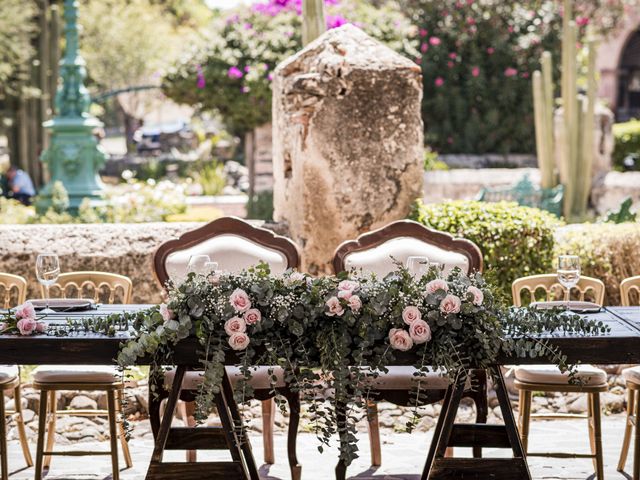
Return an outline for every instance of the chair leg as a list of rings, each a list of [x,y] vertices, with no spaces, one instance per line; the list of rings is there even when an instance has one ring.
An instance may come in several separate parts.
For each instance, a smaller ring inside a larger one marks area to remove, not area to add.
[[[635,425],[634,426],[634,441],[633,466],[633,480],[640,480],[640,424],[639,420],[640,416],[640,392],[636,393],[634,408]]]
[[[4,479],[8,479],[8,459],[7,444],[6,423],[6,419],[4,391],[0,389],[0,478]]]
[[[107,391],[108,414],[111,456],[112,466],[112,480],[119,480],[118,450],[118,440],[117,415],[115,398],[115,394],[114,390]]]
[[[275,410],[275,403],[272,397],[268,399],[261,401],[263,430],[264,454],[264,460],[266,464],[275,464],[275,459],[273,438],[274,434]]]
[[[48,401],[49,405],[47,434],[46,451],[52,451],[55,442],[57,407],[56,391],[54,390],[48,391],[49,397]],[[43,464],[44,468],[48,468],[51,462],[52,456],[49,455],[45,455]]]
[[[195,427],[196,423],[194,418],[195,406],[195,402],[191,401],[181,401],[178,406],[180,413],[181,418],[184,423],[186,427]],[[193,463],[197,461],[197,450],[186,450],[186,462]]]
[[[44,442],[47,416],[49,408],[47,404],[48,392],[41,389],[40,394],[39,419],[38,424],[38,431],[36,455],[36,462],[34,480],[42,480],[43,460]]]
[[[632,427],[631,419],[634,414],[635,406],[634,407],[635,399],[635,390],[628,388],[627,407],[627,413],[625,425],[625,429],[622,447],[618,464],[616,471],[623,472],[626,462],[631,439]]]
[[[301,403],[299,392],[294,392],[289,389],[284,390],[284,394],[288,401],[290,414],[289,420],[287,444],[288,457],[291,473],[292,480],[301,480],[301,466],[297,458],[296,448],[298,428],[299,426]]]
[[[24,420],[22,412],[21,397],[21,386],[19,385],[14,388],[14,399],[16,415],[16,420],[19,438],[26,464],[29,467],[33,466],[33,460],[29,449],[27,436],[26,435]]]
[[[366,405],[367,411],[368,430],[371,452],[371,466],[381,466],[381,445],[378,413],[377,404],[375,401],[369,400]]]
[[[588,407],[587,413],[588,427],[590,447],[591,454],[594,456],[592,459],[593,466],[595,472],[597,469],[597,462],[595,456],[596,454],[595,426],[594,416],[594,412],[592,400],[592,395],[588,394],[587,408]]]
[[[520,406],[521,412],[521,437],[523,449],[524,453],[526,454],[528,450],[528,440],[530,428],[531,405],[532,401],[532,391],[522,390],[521,393],[521,402]]]
[[[474,370],[473,374],[477,381],[476,389],[472,394],[471,398],[472,398],[476,407],[476,423],[482,424],[487,422],[488,414],[487,378],[486,371],[484,370]],[[472,448],[474,458],[482,458],[482,447],[477,446]]]
[[[596,475],[598,480],[604,480],[604,465],[602,443],[601,416],[600,396],[598,392],[590,394],[592,407],[593,423],[596,463]]]
[[[116,394],[117,398],[116,407],[116,412],[118,420],[119,429],[119,433],[124,459],[125,457],[125,463],[127,468],[131,468],[133,465],[129,447],[128,442],[126,437],[126,433],[123,420],[121,417],[122,413],[123,395],[123,390],[119,389]]]

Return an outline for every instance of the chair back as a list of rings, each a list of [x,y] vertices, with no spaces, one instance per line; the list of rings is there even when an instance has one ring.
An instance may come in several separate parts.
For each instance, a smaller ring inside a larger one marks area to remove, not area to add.
[[[26,301],[27,282],[23,277],[16,275],[5,273],[0,273],[0,304],[4,310],[5,309],[19,305]]]
[[[566,291],[558,281],[557,275],[553,274],[543,274],[524,277],[516,279],[512,284],[512,294],[514,306],[523,306],[523,291],[527,294],[529,302],[540,301],[567,300],[566,295]],[[602,306],[604,302],[605,286],[601,280],[594,278],[585,276],[581,276],[577,285],[570,290],[569,298],[584,301],[591,301]]]
[[[235,217],[222,217],[161,245],[154,255],[154,268],[157,279],[164,287],[168,280],[178,280],[186,276],[188,263],[191,256],[200,254],[208,255],[213,262],[217,262],[220,270],[234,272],[253,266],[262,261],[269,265],[272,273],[279,274],[290,268],[298,268],[300,264],[300,256],[297,245],[287,238],[277,235],[269,230],[256,227],[245,221]]]
[[[621,298],[621,302],[622,306],[630,306],[635,305],[640,306],[640,276],[636,276],[625,279],[621,282],[620,286]],[[635,302],[631,299],[633,294],[635,297]]]
[[[416,222],[408,220],[402,220],[391,223],[386,226],[374,231],[360,235],[357,239],[344,242],[336,250],[333,260],[333,268],[335,273],[357,269],[361,269],[365,272],[383,276],[396,269],[395,261],[405,264],[408,256],[422,256],[428,258],[430,262],[435,262],[443,264],[445,274],[457,266],[466,273],[481,272],[483,268],[483,260],[481,251],[474,243],[468,240],[454,237],[447,233],[434,230]]]
[[[92,298],[95,302],[110,303],[108,304],[119,303],[126,304],[131,303],[132,292],[133,288],[131,280],[125,276],[113,273],[93,271],[80,271],[60,274],[55,284],[50,287],[50,294],[53,296],[58,296],[62,298]],[[45,289],[41,285],[41,290],[43,298],[45,297]]]

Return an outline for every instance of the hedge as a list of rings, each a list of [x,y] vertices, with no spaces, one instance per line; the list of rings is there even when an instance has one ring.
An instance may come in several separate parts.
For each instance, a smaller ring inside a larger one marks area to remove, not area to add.
[[[601,279],[606,284],[605,305],[620,305],[619,285],[623,279],[633,276],[640,275],[640,223],[604,224],[590,224],[572,225],[558,230],[556,234],[556,254],[568,253],[580,255],[582,261],[582,274]]]
[[[552,271],[554,255],[554,231],[563,224],[553,214],[534,208],[526,207],[510,202],[449,201],[437,204],[424,204],[419,200],[415,205],[409,217],[429,227],[468,239],[477,244],[483,253],[486,275],[498,285],[506,300],[511,301],[511,283],[519,277]]]
[[[613,132],[615,140],[615,145],[613,155],[613,163],[616,169],[621,170],[640,170],[640,120],[633,120],[626,122],[613,125]],[[624,166],[624,159],[629,156],[635,159],[634,167]]]

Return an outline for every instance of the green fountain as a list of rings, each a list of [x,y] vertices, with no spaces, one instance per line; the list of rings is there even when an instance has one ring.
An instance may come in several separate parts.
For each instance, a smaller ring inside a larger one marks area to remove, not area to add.
[[[83,199],[97,200],[102,197],[104,186],[97,172],[106,160],[106,154],[101,148],[93,132],[104,124],[89,114],[90,96],[84,84],[86,76],[85,62],[79,53],[78,28],[77,22],[78,6],[77,0],[64,0],[64,9],[66,49],[60,64],[60,82],[55,100],[56,115],[51,119],[43,124],[51,133],[50,147],[41,154],[41,161],[48,166],[49,182],[41,189],[36,207],[39,212],[45,212],[52,204],[52,193],[54,184],[61,182],[67,191],[69,198],[69,211],[76,214]]]

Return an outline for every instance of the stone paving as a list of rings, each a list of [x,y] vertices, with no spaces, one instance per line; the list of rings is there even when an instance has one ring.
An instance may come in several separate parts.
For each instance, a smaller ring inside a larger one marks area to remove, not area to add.
[[[390,429],[383,429],[383,466],[376,470],[369,467],[369,451],[366,433],[359,434],[362,457],[356,460],[349,469],[350,478],[361,480],[418,480],[427,449],[432,437],[432,431],[411,434],[395,433]],[[531,451],[553,450],[588,452],[586,421],[560,421],[537,421],[532,425]],[[51,472],[44,478],[51,480],[111,479],[109,457],[55,457],[52,462]],[[315,436],[302,432],[299,436],[298,456],[303,465],[303,479],[321,480],[333,478],[333,469],[336,457],[335,451],[318,452]],[[586,479],[593,475],[591,460],[532,458],[529,462],[535,479]],[[614,480],[626,478],[615,470],[622,440],[624,415],[618,414],[603,417],[604,436],[603,441],[606,466],[606,478]],[[134,480],[143,479],[152,449],[152,440],[146,432],[149,425],[145,421],[136,423],[131,446],[134,459],[134,467],[121,473],[121,480]],[[275,437],[276,453],[276,465],[261,465],[261,478],[272,480],[289,478],[286,456],[286,437],[280,433]],[[25,480],[33,478],[33,469],[25,469],[18,442],[11,439],[9,447],[10,480]],[[62,448],[108,449],[108,442],[92,442],[79,442]],[[259,433],[253,433],[251,439],[257,462],[262,463],[262,439]],[[185,458],[182,452],[168,452],[164,459],[181,461]],[[227,458],[216,452],[200,452],[200,459]],[[505,451],[488,450],[487,456],[505,456]],[[36,449],[32,443],[32,453]]]

